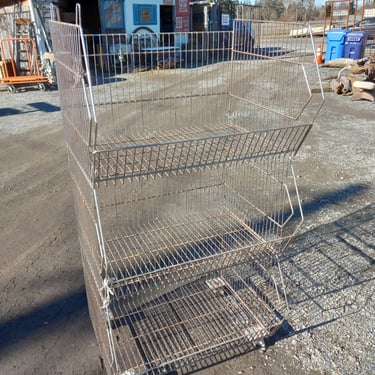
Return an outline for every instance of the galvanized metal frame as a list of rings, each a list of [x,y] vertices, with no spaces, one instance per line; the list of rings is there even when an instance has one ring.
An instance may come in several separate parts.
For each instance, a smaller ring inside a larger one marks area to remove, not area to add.
[[[290,39],[289,32],[295,25],[238,20],[252,27],[252,34],[237,35],[235,31],[225,32],[119,35],[84,35],[78,15],[76,25],[53,21],[51,28],[75,201],[90,314],[108,373],[120,374],[154,374],[172,369],[189,370],[209,357],[234,346],[259,345],[279,328],[288,307],[278,257],[292,239],[303,220],[303,216],[292,161],[308,133],[324,99],[323,94],[312,94],[312,85],[316,83],[321,87],[318,68],[311,63],[314,53],[312,40]]]

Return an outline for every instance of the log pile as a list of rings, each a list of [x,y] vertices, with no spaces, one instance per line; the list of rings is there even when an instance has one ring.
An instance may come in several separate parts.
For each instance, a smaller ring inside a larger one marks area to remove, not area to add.
[[[326,67],[329,68],[341,68],[337,75],[324,78],[327,80],[332,91],[339,95],[347,96],[351,95],[353,100],[367,100],[375,102],[375,55],[356,60],[344,58],[333,60],[321,65],[322,68]]]

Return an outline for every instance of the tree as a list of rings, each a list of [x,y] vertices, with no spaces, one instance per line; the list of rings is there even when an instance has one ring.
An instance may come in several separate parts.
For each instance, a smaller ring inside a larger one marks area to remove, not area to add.
[[[355,13],[355,3],[354,1],[350,1],[349,8],[349,14],[352,15]]]
[[[305,0],[306,14],[306,20],[309,21],[312,17],[315,7],[315,0]]]
[[[260,0],[257,4],[257,5],[261,5],[263,7],[262,12],[263,18],[267,20],[277,19],[281,18],[280,17],[283,13],[285,9],[284,5],[282,0]]]
[[[235,5],[237,2],[232,1],[234,0],[220,0],[216,2],[218,3],[217,4],[220,8],[222,13],[224,13],[229,14],[232,19],[235,17]]]
[[[332,5],[330,3],[326,3],[325,12],[326,13],[325,16],[329,18],[331,14],[332,9]]]

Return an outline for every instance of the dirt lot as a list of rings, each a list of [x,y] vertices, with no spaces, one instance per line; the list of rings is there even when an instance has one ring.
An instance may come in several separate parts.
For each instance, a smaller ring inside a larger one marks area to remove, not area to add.
[[[270,340],[266,353],[252,352],[199,371],[201,375],[226,374],[370,374],[375,373],[374,310],[375,156],[374,122],[375,106],[368,102],[352,102],[350,98],[328,94],[325,105],[295,162],[305,216],[305,223],[301,234],[288,250],[282,260],[290,301],[290,316],[280,332]],[[41,93],[30,89],[25,92],[12,95],[0,91],[0,237],[1,249],[0,280],[1,301],[0,308],[0,374],[103,374],[98,349],[88,315],[63,133],[57,91]]]

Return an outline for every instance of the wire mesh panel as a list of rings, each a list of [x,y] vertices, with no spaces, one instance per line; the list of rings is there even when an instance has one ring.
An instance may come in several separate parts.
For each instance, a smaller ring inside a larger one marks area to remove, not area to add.
[[[273,24],[252,22],[253,30],[266,31],[269,35],[256,35],[252,38],[254,46],[249,52],[237,41],[239,33],[225,32],[174,34],[174,65],[165,70],[159,63],[171,59],[170,45],[151,48],[133,48],[131,41],[134,36],[106,35],[104,40],[94,36],[85,36],[90,47],[89,62],[93,72],[94,98],[99,124],[96,143],[114,144],[130,142],[141,144],[202,137],[258,130],[273,129],[291,125],[310,123],[312,113],[317,112],[312,103],[311,84],[320,82],[316,66],[302,62],[312,60],[313,50],[305,40],[301,44],[301,39],[283,39],[278,36],[289,31],[281,24],[276,31]],[[108,53],[96,54],[97,49],[101,51],[114,51],[133,63],[119,70],[116,55]],[[114,49],[113,45],[121,46],[120,40],[130,40],[126,47]],[[157,41],[163,37],[151,34]],[[151,36],[138,35],[137,40]],[[305,109],[311,105],[312,112]]]
[[[232,31],[153,34],[124,34],[84,35],[79,24],[51,23],[51,27],[73,186],[90,314],[108,372],[119,374],[155,374],[173,369],[191,370],[219,352],[248,344],[259,345],[281,325],[287,304],[277,257],[293,237],[303,218],[291,158],[298,150],[308,133],[323,101],[318,68],[312,64],[314,49],[311,38],[294,39],[289,36],[295,25],[236,20]]]

